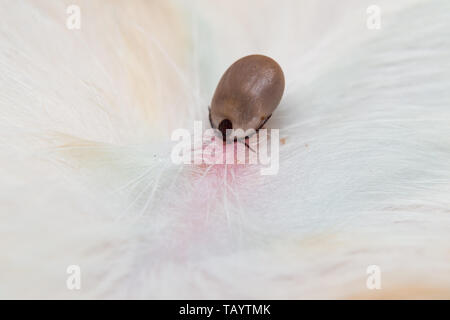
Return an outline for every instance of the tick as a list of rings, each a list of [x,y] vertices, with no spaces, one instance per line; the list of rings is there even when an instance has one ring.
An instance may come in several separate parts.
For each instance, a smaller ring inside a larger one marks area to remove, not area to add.
[[[221,133],[224,141],[235,141],[247,138],[245,132],[252,129],[256,132],[263,127],[279,104],[283,94],[285,85],[285,81],[283,71],[276,61],[266,56],[260,55],[249,55],[238,60],[231,65],[225,72],[221,78],[214,94],[209,112],[209,118],[212,128],[218,129]],[[235,131],[227,136],[227,129],[242,129],[243,131],[235,133]]]

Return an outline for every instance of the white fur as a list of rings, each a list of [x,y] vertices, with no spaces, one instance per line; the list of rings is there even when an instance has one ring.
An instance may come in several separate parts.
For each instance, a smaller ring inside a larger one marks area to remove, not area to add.
[[[428,298],[435,290],[450,298],[450,89],[450,3],[446,0],[380,1],[382,28],[378,31],[366,29],[366,9],[372,1],[268,1],[76,1],[82,11],[82,30],[67,30],[66,23],[68,1],[8,1],[0,5],[0,298],[341,298],[377,295],[366,288],[366,267],[378,264],[382,272],[382,292],[395,292],[413,287]],[[194,120],[203,120],[207,126],[207,108],[220,75],[235,59],[251,53],[267,54],[278,61],[286,73],[286,94],[267,126],[279,129],[287,144],[280,146],[280,174],[265,177],[250,169],[227,181],[219,181],[206,192],[196,184],[205,171],[195,166],[174,166],[170,160],[170,133],[178,127],[192,128]],[[82,268],[82,289],[76,292],[66,289],[66,267],[75,264]]]

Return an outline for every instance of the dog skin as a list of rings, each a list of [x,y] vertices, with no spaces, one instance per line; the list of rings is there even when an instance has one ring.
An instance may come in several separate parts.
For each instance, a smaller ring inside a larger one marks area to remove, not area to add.
[[[267,299],[340,298],[351,299],[450,298],[450,139],[450,37],[449,2],[419,0],[377,1],[381,12],[380,29],[370,27],[372,1],[285,0],[281,1],[165,1],[77,1],[81,16],[80,30],[67,28],[71,1],[1,1],[0,6],[0,298],[76,298]],[[265,127],[279,130],[279,169],[275,175],[262,176],[258,165],[174,165],[170,159],[172,146],[171,133],[178,128],[192,129],[196,119],[209,126],[208,107],[222,73],[236,60],[251,54],[269,55],[282,66],[286,82],[283,98]],[[69,289],[70,266],[80,266],[81,286],[75,290]]]

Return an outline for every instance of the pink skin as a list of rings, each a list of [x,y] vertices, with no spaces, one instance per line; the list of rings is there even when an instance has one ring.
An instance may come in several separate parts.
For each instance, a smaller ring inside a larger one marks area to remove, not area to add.
[[[253,171],[259,170],[257,165],[252,165],[243,163],[238,165],[236,153],[237,143],[224,143],[220,141],[218,143],[223,146],[223,150],[224,154],[229,153],[234,151],[235,164],[207,164],[205,163],[194,165],[194,170],[189,172],[192,177],[192,186],[186,194],[186,202],[183,203],[183,211],[186,213],[180,218],[179,223],[180,228],[177,228],[173,239],[176,239],[177,253],[178,258],[183,260],[188,258],[190,254],[190,249],[194,250],[203,243],[207,243],[217,235],[217,233],[230,232],[228,224],[225,222],[228,218],[226,212],[216,211],[216,203],[220,204],[224,202],[225,198],[231,203],[243,202],[251,198],[249,190],[249,180],[256,180]],[[205,150],[207,144],[203,144],[202,149]],[[212,159],[209,155],[205,154],[204,157],[208,157]]]
[[[209,164],[205,163],[194,165],[199,173],[193,175],[193,189],[191,193],[192,197],[190,201],[193,209],[200,214],[204,214],[205,219],[207,214],[207,208],[211,209],[217,201],[223,201],[225,191],[230,199],[235,194],[241,194],[244,190],[239,187],[245,185],[245,181],[248,171],[255,167],[255,165],[246,164],[245,161],[238,161],[237,156],[237,143],[224,143],[219,140],[218,145],[223,147],[224,163],[226,155],[234,152],[234,164],[228,164],[223,163],[215,164]],[[202,159],[214,160],[213,156],[205,153]],[[202,147],[204,151],[208,144],[205,144]]]

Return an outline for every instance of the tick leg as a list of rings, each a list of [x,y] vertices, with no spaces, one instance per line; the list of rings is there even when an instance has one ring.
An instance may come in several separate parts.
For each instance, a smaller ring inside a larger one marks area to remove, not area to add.
[[[246,137],[243,139],[237,139],[235,136],[234,141],[234,143],[239,142],[239,143],[243,143],[248,149],[255,153],[257,152],[252,148],[249,145],[246,140],[248,138]]]
[[[264,120],[260,126],[256,129],[256,131],[260,130],[266,123],[270,118],[271,118],[272,114],[270,115],[265,119]]]
[[[264,119],[262,123],[255,131],[255,133],[259,131],[271,117],[272,115],[272,114],[270,115],[266,118]],[[243,139],[248,139],[251,137],[247,136]],[[249,146],[249,150],[250,148],[253,152],[253,148],[252,150]],[[248,145],[247,143],[244,144]]]
[[[256,153],[256,151],[250,147],[246,141],[244,141],[244,145],[250,150],[255,153]]]
[[[255,130],[257,132],[265,125],[267,121],[271,118],[272,114],[270,115],[266,118],[264,120],[260,126]],[[245,140],[251,137],[245,137],[243,142],[248,149],[256,153],[256,151],[251,148]]]
[[[212,123],[211,114],[211,109],[209,106],[208,110],[209,108],[209,119],[211,127],[212,128],[214,128]]]

